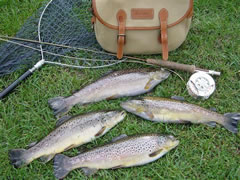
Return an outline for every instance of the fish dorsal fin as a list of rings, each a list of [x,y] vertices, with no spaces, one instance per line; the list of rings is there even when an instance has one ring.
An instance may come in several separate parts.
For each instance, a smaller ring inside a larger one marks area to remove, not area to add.
[[[217,109],[215,108],[211,108],[208,110],[215,112],[217,112]]]
[[[98,169],[94,169],[85,167],[81,169],[83,170],[83,171],[86,176],[90,176],[94,174],[98,171]]]
[[[164,149],[160,149],[156,151],[150,154],[149,153],[149,157],[154,157],[160,154],[163,150]]]
[[[102,77],[105,77],[113,73],[115,71],[113,70],[109,70],[102,74]]]
[[[41,162],[46,163],[52,159],[55,155],[56,154],[52,154],[48,155],[40,157],[40,161],[43,161]]]
[[[74,94],[78,92],[79,91],[81,90],[79,89],[75,89],[77,90],[74,90],[70,93],[73,94]]]
[[[105,129],[106,131],[106,126],[103,126],[100,130],[95,136],[96,137],[98,137],[104,134]]]
[[[112,142],[115,142],[121,139],[128,137],[126,134],[122,134],[122,135],[116,137],[112,139]]]
[[[71,116],[67,116],[69,115],[65,116],[61,117],[63,118],[58,119],[57,124],[56,122],[56,127],[59,127],[60,126],[71,118],[73,117]]]
[[[35,142],[30,143],[27,147],[28,149],[31,148],[37,144],[38,142],[37,141]]]
[[[185,98],[181,96],[171,96],[171,99],[179,101],[185,101]]]

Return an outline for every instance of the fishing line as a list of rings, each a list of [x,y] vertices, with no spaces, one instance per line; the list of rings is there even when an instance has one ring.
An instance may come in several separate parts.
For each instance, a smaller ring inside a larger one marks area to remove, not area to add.
[[[174,69],[183,70],[192,73],[203,70],[195,67],[191,65],[185,65],[157,60],[149,59],[142,59],[137,57],[125,56],[123,60],[118,60],[115,54],[105,52],[100,46],[96,40],[94,32],[91,27],[92,25],[90,20],[92,16],[91,12],[87,9],[91,8],[91,0],[51,0],[45,2],[35,15],[28,19],[21,29],[16,35],[16,37],[11,37],[0,35],[1,39],[5,41],[8,39],[10,43],[4,43],[0,45],[0,76],[3,75],[8,74],[16,70],[27,66],[32,67],[18,79],[1,93],[0,94],[0,99],[6,95],[18,85],[22,81],[36,70],[46,63],[50,64],[82,69],[84,68],[93,69],[112,66],[124,62],[131,62],[150,65],[166,67],[170,69]],[[217,74],[219,72],[204,70],[207,73]],[[21,43],[10,41],[9,39],[16,41],[24,41],[20,47]],[[78,57],[72,57],[73,54]],[[38,58],[42,60],[37,62]]]
[[[69,56],[58,54],[43,50],[44,53],[60,57],[71,59],[85,61],[85,60],[90,61],[112,61],[116,63],[117,64],[119,64],[123,62],[128,63],[134,63],[146,65],[153,66],[158,66],[156,65],[144,62],[142,62],[134,60],[113,60],[95,59],[79,58],[77,57]],[[66,67],[72,67],[81,69],[90,68],[100,68],[98,67],[88,67],[74,66],[66,64],[59,63],[45,60],[45,63],[49,64],[53,64]],[[23,47],[31,49],[35,51],[41,52],[41,50],[33,47],[16,42],[13,41],[0,38],[1,41],[6,41]],[[101,66],[104,67],[113,66],[111,65],[107,65],[105,66]]]
[[[104,51],[94,50],[83,48],[76,47],[64,45],[62,44],[58,44],[46,42],[41,42],[29,39],[20,38],[8,36],[0,35],[0,40],[8,42],[7,38],[8,39],[22,41],[31,43],[35,43],[39,44],[46,45],[54,46],[64,48],[69,48],[75,50],[79,50],[86,51],[94,53],[104,54],[105,55],[116,56],[116,54],[110,53]],[[131,56],[124,55],[123,58],[127,58],[135,60],[146,61],[145,59],[135,57]],[[14,41],[10,41],[10,40],[8,41],[12,43]],[[116,60],[118,60],[117,58]]]

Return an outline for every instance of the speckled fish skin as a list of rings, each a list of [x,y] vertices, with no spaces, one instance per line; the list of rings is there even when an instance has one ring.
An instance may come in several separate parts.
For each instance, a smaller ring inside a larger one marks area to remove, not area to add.
[[[10,150],[9,154],[10,160],[15,167],[21,167],[28,164],[37,158],[44,157],[46,162],[52,159],[54,155],[89,142],[103,135],[109,131],[113,127],[124,119],[126,115],[126,111],[103,111],[99,112],[94,112],[78,116],[73,117],[65,122],[57,128],[42,140],[34,146],[27,150],[21,149]]]
[[[72,158],[62,155],[57,155],[54,159],[54,170],[56,178],[61,179],[63,178],[71,171],[78,168],[86,168],[95,170],[104,169],[112,169],[130,167],[143,165],[154,161],[158,159],[175,147],[180,143],[172,136],[163,136],[156,134],[146,134],[144,135],[135,136],[129,137],[125,137],[104,146],[96,148]]]
[[[188,123],[188,122],[196,124],[206,124],[210,126],[215,126],[217,123],[222,125],[231,132],[236,133],[238,132],[237,127],[237,123],[240,118],[240,113],[230,113],[223,115],[198,106],[180,101],[169,99],[154,97],[147,97],[137,100],[132,100],[125,102],[121,102],[121,107],[126,110],[145,119],[158,122],[171,123]]]
[[[54,98],[49,100],[49,106],[53,109],[56,116],[63,114],[70,110],[74,105],[79,104],[81,105],[96,102],[103,100],[115,99],[120,97],[127,96],[134,96],[142,94],[150,91],[157,85],[164,80],[167,79],[170,74],[169,71],[162,69],[130,69],[128,70],[123,70],[114,72],[101,78],[95,82],[83,88],[79,91],[75,93],[71,96],[65,98],[61,97]]]

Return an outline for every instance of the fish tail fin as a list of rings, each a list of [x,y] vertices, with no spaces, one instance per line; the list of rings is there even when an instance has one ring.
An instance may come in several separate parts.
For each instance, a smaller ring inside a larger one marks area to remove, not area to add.
[[[228,113],[223,115],[226,117],[223,125],[225,128],[234,133],[238,133],[238,128],[237,130],[238,123],[240,119],[240,113]]]
[[[64,114],[64,113],[68,112],[68,111],[70,108],[67,103],[65,98],[63,97],[58,97],[50,99],[49,98],[48,103],[49,105],[54,112],[54,115],[57,116],[60,114]]]
[[[67,176],[67,174],[71,171],[71,167],[69,167],[71,166],[67,167],[68,163],[68,161],[70,158],[64,155],[60,154],[59,154],[55,156],[54,161],[54,174],[57,179],[62,179]]]
[[[24,149],[12,149],[14,150],[9,150],[9,159],[12,165],[14,165],[15,168],[19,168],[24,166],[28,164],[29,163],[26,158],[25,155],[25,153],[28,151]]]

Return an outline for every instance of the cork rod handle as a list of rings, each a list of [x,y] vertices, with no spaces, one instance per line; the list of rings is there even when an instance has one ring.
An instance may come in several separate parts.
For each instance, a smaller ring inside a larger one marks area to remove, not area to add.
[[[196,67],[195,65],[191,65],[181,64],[169,61],[158,60],[152,59],[147,59],[147,63],[148,63],[161,66],[167,68],[171,69],[180,70],[192,73],[196,72]]]

